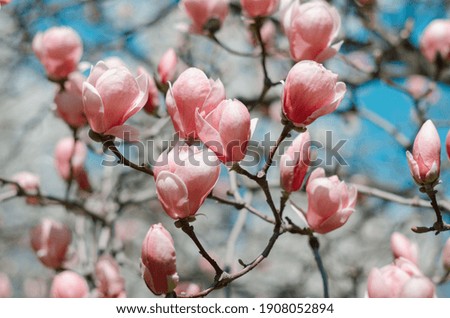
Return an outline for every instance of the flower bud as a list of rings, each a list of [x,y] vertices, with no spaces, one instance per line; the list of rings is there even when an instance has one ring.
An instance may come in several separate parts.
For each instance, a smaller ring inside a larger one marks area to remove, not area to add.
[[[296,137],[289,148],[287,150],[280,158],[280,184],[284,191],[289,192],[294,192],[300,189],[308,169],[310,162],[310,136],[308,132],[304,132]]]
[[[357,191],[354,186],[348,186],[335,175],[329,178],[325,177],[325,172],[321,167],[313,171],[308,181],[306,189],[308,200],[308,208],[306,217],[309,227],[317,233],[324,234],[340,227],[345,224],[350,216],[355,210]]]
[[[283,21],[284,30],[289,41],[291,57],[296,61],[307,60],[313,60],[317,62],[322,62],[334,56],[342,45],[342,41],[333,45],[332,44],[339,32],[341,21],[338,11],[326,2],[321,0],[316,0],[301,4],[296,1],[284,16]]]
[[[159,76],[161,83],[165,84],[169,81],[173,81],[175,76],[176,68],[178,60],[175,50],[171,48],[164,53],[160,60],[157,68]]]
[[[67,181],[71,179],[76,180],[81,190],[90,191],[91,188],[87,173],[84,166],[87,154],[87,148],[85,144],[78,140],[75,142],[72,137],[67,137],[60,140],[56,146],[55,151],[55,165],[60,176]]]
[[[240,0],[241,6],[246,16],[254,18],[257,17],[263,17],[272,15],[278,8],[280,0]]]
[[[120,273],[120,268],[116,261],[109,255],[103,255],[99,257],[99,258],[95,266],[96,285],[100,297],[111,298],[121,298],[126,297],[125,288],[125,282],[123,278]]]
[[[83,49],[81,40],[77,33],[72,29],[68,27],[53,27],[43,32],[37,33],[32,42],[32,48],[37,57],[43,65],[49,77],[56,80],[66,78],[71,72],[75,71],[81,58]]]
[[[72,235],[70,230],[66,225],[50,219],[43,219],[40,224],[31,229],[30,235],[31,239],[31,246],[39,259],[44,265],[50,268],[57,269],[61,267],[66,258],[66,254],[72,239]]]
[[[336,109],[344,97],[346,90],[346,85],[342,82],[337,82],[337,75],[326,69],[322,65],[312,61],[301,61],[294,66],[289,72],[285,83],[282,101],[283,112],[287,119],[293,123],[296,127],[304,127],[312,123],[319,117],[332,112]]]
[[[60,273],[55,276],[52,283],[50,292],[50,296],[54,298],[83,298],[88,296],[89,292],[89,288],[85,278],[78,274],[72,271],[67,270]]]
[[[157,195],[164,209],[169,216],[175,220],[189,217],[195,215],[198,210],[214,187],[219,177],[220,169],[217,158],[213,152],[209,150],[205,150],[192,146],[177,146],[168,153],[163,153],[158,159],[154,169],[154,173]]]
[[[391,239],[390,243],[392,252],[394,257],[394,259],[402,257],[409,260],[415,264],[417,264],[418,253],[418,249],[417,245],[411,242],[407,237],[400,233],[396,232],[391,235]]]
[[[144,268],[143,277],[149,289],[156,295],[165,294],[172,292],[178,283],[178,276],[176,270],[176,254],[173,240],[169,232],[159,223],[151,226],[143,242],[141,253],[141,257]]]
[[[450,19],[435,19],[426,27],[420,39],[420,50],[427,60],[431,62],[435,62],[439,54],[443,61],[450,61]]]
[[[418,185],[432,185],[439,179],[440,171],[440,153],[441,149],[440,138],[436,129],[432,121],[431,120],[427,120],[420,129],[415,139],[413,147],[412,154],[408,151],[406,153],[408,163],[411,174]]]
[[[84,108],[87,119],[92,130],[98,134],[103,135],[112,135],[119,138],[132,141],[137,140],[138,132],[135,128],[124,124],[126,120],[143,108],[148,99],[148,78],[144,73],[135,78],[126,67],[119,67],[111,68],[101,61],[93,67],[89,76],[83,86],[83,93]]]
[[[56,112],[70,127],[74,128],[78,128],[84,126],[87,122],[86,118],[84,114],[84,109],[82,95],[82,86],[85,79],[81,73],[77,72],[72,72],[74,73],[69,74],[67,81],[65,81],[63,90],[59,90],[55,96],[54,101],[56,105]]]
[[[143,74],[147,77],[148,81],[148,96],[147,101],[144,106],[143,108],[146,113],[150,114],[154,114],[156,111],[159,105],[159,96],[158,89],[155,82],[153,78],[143,67],[139,67],[137,71],[139,77],[142,73]]]
[[[421,273],[415,264],[404,258],[397,258],[393,264],[387,265],[380,269],[374,268],[370,271],[367,284],[368,296],[372,298],[432,298],[435,294],[435,287],[432,281]]]
[[[205,116],[197,107],[196,112],[196,127],[198,135],[208,148],[212,150],[222,162],[237,162],[241,160],[245,157],[247,147],[250,136],[250,114],[246,106],[239,101],[235,99],[233,100],[224,100],[218,106]]]
[[[205,32],[205,31],[213,33],[219,30],[223,22],[227,16],[229,12],[228,5],[228,0],[182,0],[181,5],[184,9],[187,14],[190,18],[192,22],[191,28],[191,32],[200,34]]]
[[[225,99],[225,88],[220,80],[215,81],[208,79],[202,71],[196,68],[189,68],[181,74],[175,82],[172,88],[167,92],[166,101],[168,113],[170,115],[175,129],[179,134],[181,138],[197,138],[198,135],[196,131],[195,116],[196,109],[199,108],[199,112],[203,113],[205,116],[218,106],[219,103]]]

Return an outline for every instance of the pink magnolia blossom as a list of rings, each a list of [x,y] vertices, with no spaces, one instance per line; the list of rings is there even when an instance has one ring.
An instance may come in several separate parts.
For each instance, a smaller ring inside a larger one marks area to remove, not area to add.
[[[79,140],[75,143],[72,137],[67,137],[60,140],[57,144],[55,150],[55,165],[60,176],[66,181],[71,178],[77,181],[80,188],[86,191],[90,191],[91,188],[88,176],[84,166],[87,154],[87,148],[85,144]]]
[[[409,260],[415,264],[417,264],[418,254],[418,248],[417,244],[412,243],[406,236],[400,233],[396,232],[391,235],[391,240],[390,242],[391,248],[394,258],[398,258],[402,257]]]
[[[412,154],[408,151],[406,153],[408,163],[411,174],[417,184],[422,185],[435,183],[438,180],[440,172],[440,153],[441,149],[440,138],[436,129],[432,121],[431,120],[427,120],[420,129],[415,139],[413,147]]]
[[[278,8],[279,4],[280,4],[280,0],[240,0],[241,5],[245,15],[253,18],[258,17],[263,17],[272,15]]]
[[[332,112],[336,109],[344,97],[346,90],[346,85],[342,82],[337,82],[337,75],[326,69],[322,65],[312,61],[301,61],[295,65],[288,73],[285,84],[282,101],[282,106],[283,112],[287,119],[293,123],[296,127],[304,127],[312,123],[319,117]]]
[[[217,182],[220,171],[216,156],[211,150],[203,150],[194,146],[178,146],[178,145],[168,153],[164,153],[159,157],[154,169],[154,173],[157,195],[164,209],[169,216],[174,219],[181,219],[186,218],[195,214],[203,203]]]
[[[86,279],[80,275],[72,271],[67,270],[60,273],[55,276],[52,283],[50,292],[50,296],[54,298],[84,298],[88,296],[89,292],[89,288]]]
[[[109,255],[103,255],[99,257],[99,258],[95,266],[96,285],[100,297],[111,298],[121,298],[126,297],[125,288],[125,283],[124,279],[120,273],[120,268],[115,259]]]
[[[248,141],[250,137],[250,114],[246,106],[239,101],[235,99],[233,100],[224,100],[214,109],[209,114],[205,116],[204,112],[196,108],[196,126],[198,135],[205,145],[215,152],[218,158],[223,162],[237,162],[241,160],[245,157]]]
[[[39,193],[40,184],[40,180],[39,176],[29,172],[24,171],[16,174],[11,177],[12,181],[16,182],[22,189],[26,191],[27,194],[34,195],[38,195]],[[27,204],[37,204],[40,200],[36,197],[28,196],[26,200]]]
[[[301,4],[297,1],[285,13],[282,21],[284,30],[289,41],[291,57],[296,61],[307,60],[313,60],[318,62],[322,62],[334,56],[340,48],[342,41],[332,45],[339,32],[341,21],[338,11],[326,2],[322,0],[316,0]]]
[[[84,126],[87,122],[86,118],[84,114],[84,108],[82,96],[82,88],[85,78],[80,72],[74,72],[70,74],[69,73],[67,81],[65,81],[63,90],[59,90],[55,96],[54,101],[56,105],[56,111],[59,116],[70,126],[74,128],[78,128]]]
[[[53,27],[43,32],[37,33],[32,42],[32,48],[37,57],[43,65],[49,77],[56,80],[66,78],[71,72],[75,71],[80,60],[83,52],[82,42],[78,34],[72,29],[68,27]]]
[[[143,242],[141,253],[141,258],[144,268],[143,277],[149,289],[156,295],[165,294],[172,292],[176,286],[179,280],[176,269],[176,254],[173,240],[169,232],[159,223],[151,226]]]
[[[173,81],[175,76],[176,68],[178,60],[175,50],[171,48],[164,53],[160,60],[158,64],[158,68],[157,69],[161,83],[165,84],[169,81]]]
[[[219,103],[225,99],[225,89],[220,79],[215,81],[208,79],[202,71],[196,68],[189,68],[181,74],[175,82],[172,88],[167,92],[166,99],[167,109],[173,123],[175,129],[179,134],[181,138],[198,138],[196,130],[195,115],[197,109],[206,116],[217,107]]]
[[[40,261],[47,267],[56,269],[61,267],[61,266],[66,259],[66,254],[72,239],[72,235],[70,229],[65,224],[49,219],[43,219],[40,224],[31,229],[30,235],[32,247]]]
[[[431,298],[435,296],[435,287],[433,283],[430,279],[423,275],[416,265],[410,261],[402,257],[396,259],[393,263],[380,268],[374,268],[370,271],[367,284],[368,296],[371,298]]]
[[[151,75],[142,67],[139,67],[137,71],[139,76],[144,73],[147,78],[148,82],[148,96],[147,101],[144,106],[143,109],[146,113],[150,114],[154,114],[156,111],[159,105],[159,96],[158,89],[156,85],[155,81]]]
[[[230,1],[226,0],[182,0],[181,5],[184,9],[187,14],[190,18],[192,22],[191,29],[192,32],[201,34],[208,31],[213,33],[219,29],[228,15],[229,11],[228,5]],[[218,25],[210,25],[211,21],[215,21]]]
[[[92,68],[89,76],[83,86],[83,97],[85,113],[90,126],[93,131],[101,135],[112,135],[119,138],[133,141],[137,140],[138,132],[135,128],[124,124],[128,119],[142,109],[146,103],[148,98],[148,78],[144,73],[135,78],[126,67],[118,67],[110,68],[104,62],[100,61]]]
[[[450,237],[446,242],[442,252],[442,263],[445,269],[445,270],[450,271]]]
[[[299,190],[302,184],[308,169],[310,162],[310,136],[308,132],[304,132],[296,137],[289,148],[287,150],[280,158],[280,184],[284,191],[289,192],[293,192]]]
[[[444,61],[450,61],[450,19],[436,19],[431,22],[425,29],[421,37],[420,42],[420,49],[422,53],[428,61],[433,62],[435,61],[438,54],[441,56]]]
[[[354,186],[349,186],[344,182],[339,180],[337,176],[325,177],[325,172],[321,167],[313,171],[308,181],[306,189],[308,200],[308,208],[306,217],[309,227],[317,233],[324,234],[336,229],[345,224],[350,216],[355,210],[357,191]]]
[[[11,283],[8,276],[5,274],[0,272],[0,298],[10,298],[12,295],[12,290]]]

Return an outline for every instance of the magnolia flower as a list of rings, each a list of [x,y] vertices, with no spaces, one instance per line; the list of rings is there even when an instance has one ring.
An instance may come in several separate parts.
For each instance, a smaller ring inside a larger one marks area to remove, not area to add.
[[[325,172],[321,167],[313,171],[308,181],[306,189],[308,200],[308,208],[306,217],[309,227],[317,233],[324,234],[336,229],[345,224],[350,216],[355,210],[357,191],[354,186],[348,185],[338,179],[336,175],[329,177],[325,177]]]
[[[418,254],[418,249],[417,245],[411,242],[407,237],[400,233],[396,232],[391,235],[391,240],[390,242],[391,248],[394,258],[398,258],[402,257],[409,260],[415,264],[417,264]]]
[[[215,152],[218,158],[223,162],[237,162],[241,160],[245,157],[247,147],[250,136],[250,114],[246,106],[239,101],[235,99],[233,100],[224,100],[214,109],[207,115],[196,109],[196,127],[198,135],[208,148]]]
[[[414,263],[402,257],[396,259],[393,264],[387,265],[379,269],[374,267],[369,273],[367,285],[368,296],[371,298],[432,298],[435,294],[435,287],[432,281],[421,273],[421,272]]]
[[[178,59],[175,51],[172,47],[164,53],[159,62],[158,65],[157,69],[161,83],[165,84],[166,83],[173,80],[175,75]]]
[[[179,280],[176,269],[176,254],[173,240],[169,232],[159,223],[151,226],[143,242],[141,253],[141,259],[144,267],[143,272],[143,278],[148,288],[156,295],[165,294],[173,291]]]
[[[310,136],[308,132],[304,132],[296,137],[289,148],[287,150],[280,158],[280,184],[284,191],[289,192],[293,192],[299,190],[302,184],[308,169],[310,162]]]
[[[87,297],[89,292],[89,288],[85,278],[78,274],[72,271],[67,270],[60,273],[55,276],[52,283],[50,292],[50,296],[54,298],[82,298]]]
[[[167,93],[166,100],[167,110],[172,120],[175,129],[182,138],[197,138],[195,118],[196,109],[199,108],[199,112],[206,116],[219,105],[219,103],[225,99],[225,88],[220,80],[215,81],[208,79],[202,71],[196,68],[189,68],[181,74],[175,82],[173,86]]]
[[[228,0],[182,0],[181,5],[184,9],[187,14],[190,18],[192,22],[191,29],[192,32],[200,34],[206,32],[205,31],[213,33],[219,30],[223,22],[227,16],[229,12],[228,5]]]
[[[346,85],[342,82],[337,82],[337,75],[326,69],[322,65],[312,61],[301,61],[295,65],[288,73],[285,84],[282,101],[282,106],[283,112],[287,119],[293,123],[296,127],[304,127],[312,123],[319,117],[332,112],[336,109],[344,97],[346,90]]]
[[[82,96],[82,88],[85,78],[80,72],[74,72],[70,74],[69,73],[67,81],[65,81],[63,90],[59,90],[55,96],[54,101],[56,105],[56,111],[59,116],[70,126],[74,128],[78,128],[84,126],[87,122],[86,118],[84,114],[84,108]]]
[[[80,188],[86,191],[90,191],[91,188],[88,176],[84,166],[87,155],[87,146],[82,142],[78,140],[75,143],[72,137],[67,137],[60,140],[57,144],[55,150],[55,165],[60,176],[67,181],[71,179],[76,180]]]
[[[220,167],[217,162],[217,158],[211,150],[202,150],[193,146],[177,146],[168,153],[163,153],[158,159],[154,169],[154,173],[157,195],[164,209],[169,216],[175,220],[189,217],[195,215],[198,210],[219,179]]]
[[[413,147],[412,154],[408,151],[406,153],[408,163],[411,174],[417,184],[422,185],[428,184],[431,185],[435,183],[438,179],[440,174],[440,153],[441,149],[440,138],[436,129],[432,121],[431,120],[427,120],[420,129],[415,139]]]
[[[56,80],[66,78],[71,73],[76,70],[83,52],[82,42],[79,36],[72,28],[66,27],[53,27],[43,32],[37,33],[32,42],[32,48],[37,57],[43,65],[49,77]]]
[[[39,224],[33,228],[30,233],[31,241],[31,246],[39,259],[45,266],[56,269],[60,268],[63,263],[66,259],[66,254],[72,239],[71,230],[66,225],[50,219],[43,219],[40,224]]]
[[[119,138],[133,141],[137,140],[138,132],[135,128],[124,124],[128,119],[144,107],[148,99],[148,78],[144,73],[135,78],[126,67],[118,67],[110,68],[104,62],[100,61],[92,68],[89,76],[83,86],[83,93],[84,108],[87,119],[92,131],[101,135],[112,135]]]
[[[436,19],[431,22],[425,29],[420,39],[420,49],[425,58],[431,62],[435,61],[438,53],[444,61],[450,61],[450,19]]]
[[[126,297],[125,288],[125,282],[123,278],[120,273],[120,268],[115,259],[109,255],[102,255],[98,260],[95,266],[95,273],[97,289],[100,297],[115,298],[119,298]]]
[[[339,32],[341,21],[338,11],[326,2],[321,0],[315,0],[302,4],[296,2],[285,13],[282,21],[283,27],[289,41],[291,57],[296,61],[307,60],[313,60],[318,62],[322,62],[334,56],[338,51],[343,42],[341,41],[333,45],[332,44]]]
[[[151,114],[155,113],[159,105],[159,96],[158,89],[156,85],[155,81],[151,75],[142,67],[138,67],[137,71],[138,75],[139,76],[143,74],[147,77],[148,83],[148,95],[147,100],[143,108],[143,109],[146,113]]]

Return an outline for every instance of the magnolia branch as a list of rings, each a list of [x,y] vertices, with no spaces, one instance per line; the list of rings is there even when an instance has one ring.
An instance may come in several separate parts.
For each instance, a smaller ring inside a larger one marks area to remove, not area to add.
[[[0,178],[0,183],[12,185],[16,188],[16,197],[25,197],[35,199],[37,199],[40,205],[47,205],[56,204],[64,206],[69,212],[73,212],[75,210],[80,211],[94,220],[104,224],[108,223],[107,220],[102,217],[95,212],[88,209],[82,205],[74,201],[63,199],[53,196],[49,195],[45,195],[39,192],[37,193],[29,193],[16,182],[2,178]]]
[[[118,163],[125,165],[136,170],[147,174],[153,176],[153,171],[149,168],[143,165],[141,166],[134,163],[129,160],[123,156],[121,152],[119,151],[114,143],[114,139],[107,137],[102,140],[104,147],[108,149],[119,159]]]

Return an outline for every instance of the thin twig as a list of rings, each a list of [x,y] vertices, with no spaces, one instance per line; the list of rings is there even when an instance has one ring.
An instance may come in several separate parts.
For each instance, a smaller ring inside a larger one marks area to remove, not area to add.
[[[318,239],[314,235],[310,235],[309,242],[309,244],[313,252],[315,260],[321,275],[323,284],[324,298],[329,298],[328,277],[327,273],[323,264],[319,250],[320,245]]]
[[[239,57],[244,57],[255,58],[259,56],[254,54],[255,53],[250,53],[240,52],[233,49],[229,47],[219,40],[214,33],[209,33],[208,36],[211,40],[217,44],[226,51],[234,55],[241,56]]]
[[[216,274],[216,280],[218,281],[224,272],[217,263],[207,252],[201,243],[198,239],[194,231],[194,226],[190,225],[188,221],[184,219],[181,219],[177,221],[180,225],[182,230],[188,235],[197,247],[199,249],[199,253],[209,262],[214,269]]]
[[[108,137],[102,140],[103,142],[104,147],[105,147],[111,151],[112,151],[115,156],[119,159],[119,163],[134,169],[138,171],[143,172],[147,174],[152,176],[154,175],[153,171],[149,167],[143,166],[138,165],[130,161],[122,155],[122,154],[117,148],[114,143],[114,140]]]

